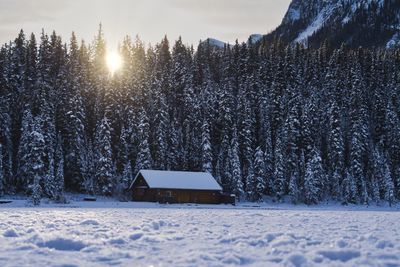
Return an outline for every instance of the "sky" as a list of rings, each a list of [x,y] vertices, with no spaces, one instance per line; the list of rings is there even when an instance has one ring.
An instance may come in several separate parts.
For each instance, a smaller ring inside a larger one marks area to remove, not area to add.
[[[288,7],[290,0],[0,0],[0,44],[14,40],[21,27],[28,33],[32,32],[39,34],[43,27],[49,34],[54,30],[63,37],[63,41],[68,41],[73,30],[79,39],[84,39],[89,42],[93,40],[98,28],[98,24],[102,23],[108,46],[114,49],[126,35],[134,36],[138,35],[146,43],[158,43],[166,33],[170,40],[176,40],[180,35],[186,44],[195,44],[210,37],[226,42],[232,43],[237,39],[244,41],[252,34],[257,33],[264,34],[269,32],[279,25]]]

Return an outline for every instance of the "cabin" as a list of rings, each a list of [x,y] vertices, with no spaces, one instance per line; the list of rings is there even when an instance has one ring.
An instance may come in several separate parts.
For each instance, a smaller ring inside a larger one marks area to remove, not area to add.
[[[222,194],[222,188],[210,173],[198,172],[166,171],[150,170],[141,170],[136,176],[130,187],[133,201],[146,202],[173,203],[186,203],[209,204],[234,204],[236,198]]]

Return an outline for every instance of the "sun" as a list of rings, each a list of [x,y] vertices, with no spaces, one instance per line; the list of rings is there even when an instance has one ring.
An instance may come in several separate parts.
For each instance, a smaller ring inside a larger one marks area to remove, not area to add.
[[[119,53],[114,51],[109,51],[106,56],[106,60],[107,66],[111,74],[113,74],[121,68],[123,64],[123,62],[122,58]]]

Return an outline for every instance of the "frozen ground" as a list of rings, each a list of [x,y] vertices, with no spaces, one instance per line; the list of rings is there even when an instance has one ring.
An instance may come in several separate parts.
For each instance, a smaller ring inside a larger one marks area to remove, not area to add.
[[[267,205],[257,208],[246,205],[233,208],[232,206],[193,206],[185,205],[177,206],[150,204],[107,202],[86,203],[74,202],[66,206],[44,205],[40,208],[26,208],[23,201],[14,201],[14,203],[0,206],[0,266],[108,266],[112,265],[131,266],[233,266],[237,265],[260,266],[400,266],[400,212],[395,208],[345,208],[338,206],[322,206],[315,208],[300,206],[281,205],[275,206]]]

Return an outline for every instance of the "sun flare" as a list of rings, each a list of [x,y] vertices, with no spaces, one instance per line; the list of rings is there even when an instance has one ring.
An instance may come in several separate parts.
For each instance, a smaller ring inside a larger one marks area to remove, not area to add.
[[[122,58],[118,52],[112,51],[114,52],[108,52],[106,58],[107,66],[111,74],[113,74],[121,68],[123,64],[123,62]]]

